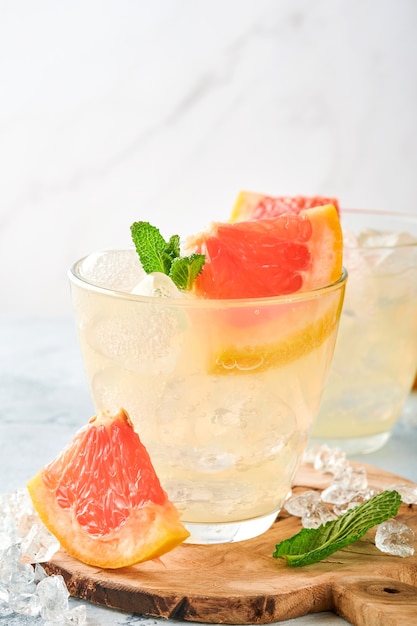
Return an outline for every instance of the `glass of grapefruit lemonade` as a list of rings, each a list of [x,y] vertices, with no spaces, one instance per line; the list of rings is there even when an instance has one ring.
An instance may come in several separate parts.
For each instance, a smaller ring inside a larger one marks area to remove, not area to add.
[[[71,289],[80,344],[88,381],[97,410],[117,411],[121,406],[128,412],[149,454],[162,485],[180,512],[182,521],[191,534],[189,542],[206,544],[244,540],[259,535],[270,527],[290,492],[293,478],[309,440],[310,431],[317,413],[332,356],[347,277],[340,264],[336,277],[319,287],[279,295],[214,297],[178,290],[164,274],[145,276],[135,249],[98,251],[77,262],[70,271]],[[304,275],[305,280],[315,260],[310,254]],[[238,289],[239,276],[235,277],[231,289]],[[222,277],[221,288],[228,282]]]
[[[399,417],[412,387],[417,368],[417,216],[361,210],[342,210],[341,221],[344,233],[344,263],[349,273],[349,278],[333,363],[319,413],[313,431],[313,439],[342,449],[349,454],[369,453],[381,448],[387,441]]]

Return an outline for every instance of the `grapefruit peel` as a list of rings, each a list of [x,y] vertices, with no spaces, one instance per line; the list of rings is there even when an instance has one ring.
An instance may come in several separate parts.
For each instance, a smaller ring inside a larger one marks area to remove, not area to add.
[[[302,358],[321,346],[336,330],[339,320],[342,302],[339,302],[330,306],[322,316],[314,321],[305,323],[297,331],[289,324],[290,330],[286,336],[274,341],[263,344],[250,345],[226,344],[226,346],[216,350],[209,360],[210,373],[217,375],[260,373],[271,368],[282,367]],[[312,312],[307,301],[304,305],[304,317],[309,318],[308,312]],[[270,329],[270,336],[281,334],[279,329]]]

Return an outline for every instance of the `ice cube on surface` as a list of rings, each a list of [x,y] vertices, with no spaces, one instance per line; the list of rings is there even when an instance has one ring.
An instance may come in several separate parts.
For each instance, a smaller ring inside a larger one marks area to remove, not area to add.
[[[348,503],[352,501],[356,495],[356,491],[352,490],[346,489],[336,484],[331,484],[329,487],[323,490],[321,497],[324,502],[337,505],[343,505]]]
[[[375,539],[375,545],[381,552],[403,557],[412,556],[414,553],[414,545],[415,535],[413,530],[406,525],[394,519],[391,519],[379,525],[376,532]]]
[[[329,487],[323,490],[321,497],[324,502],[331,503],[340,506],[352,502],[359,492],[363,492],[368,486],[366,471],[363,467],[354,467],[347,462],[344,467],[337,470]]]
[[[5,586],[0,583],[0,618],[9,615],[13,613],[13,609],[10,607],[9,598],[9,591],[6,586]]]
[[[1,551],[0,556],[0,584],[8,585],[14,572],[18,566],[19,562],[20,553],[20,549],[17,543],[14,543],[6,549]]]
[[[417,484],[409,484],[403,483],[405,484],[395,484],[391,485],[386,489],[397,491],[400,495],[403,503],[408,504],[417,504]]]
[[[26,615],[28,620],[40,615],[46,619],[46,624],[85,624],[75,613],[71,621],[65,621],[69,608],[64,606],[61,598],[65,597],[68,605],[68,593],[63,579],[59,584],[61,588],[58,595],[54,594],[54,608],[59,607],[55,612],[48,612],[50,608],[50,598],[46,601],[42,594],[42,590],[57,584],[44,582],[50,579],[41,565],[37,564],[33,567],[36,560],[46,561],[54,554],[59,547],[58,541],[53,537],[42,523],[33,507],[31,499],[26,489],[21,489],[8,494],[0,495],[0,520],[3,532],[6,528],[9,538],[8,547],[0,546],[0,617],[14,614]]]
[[[35,588],[35,583],[34,581],[35,577],[34,568],[28,563],[21,563],[20,561],[15,564],[12,571],[11,570],[9,581],[10,588],[16,591],[28,591],[32,592]]]
[[[38,563],[35,564],[34,573],[34,579],[35,583],[39,582],[48,576],[48,575],[43,567]]]
[[[352,501],[341,503],[343,504],[334,504],[333,509],[333,513],[334,511],[335,515],[340,516],[346,513],[347,511],[357,507],[362,502],[355,500],[350,500]]]
[[[346,464],[346,453],[337,447],[331,448],[323,443],[318,449],[313,461],[314,469],[322,471],[324,473],[330,473],[334,474],[340,471]]]
[[[10,518],[5,516],[0,522],[0,554],[12,545],[13,545],[15,538],[15,530],[14,526],[7,527],[9,522],[10,522]]]
[[[62,615],[69,610],[69,593],[65,584],[63,577],[59,575],[52,575],[39,582],[37,588],[37,594],[40,600],[41,605],[40,612],[42,617],[47,621],[51,621],[62,620]]]
[[[381,493],[381,489],[378,489],[373,487],[369,487],[363,491],[355,492],[351,500],[344,502],[340,504],[334,504],[333,509],[334,513],[339,516],[343,514],[349,510],[370,499],[379,493]]]
[[[22,539],[21,546],[21,562],[32,563],[40,563],[48,561],[60,548],[60,543],[48,530],[40,521],[38,523],[34,523],[26,536]]]
[[[87,617],[86,608],[84,605],[80,605],[66,611],[62,616],[63,620],[63,624],[66,626],[82,626],[87,623]]]
[[[79,267],[80,276],[87,282],[97,286],[113,290],[129,293],[145,274],[143,269],[140,263],[138,255],[134,249],[128,249],[126,250],[105,250],[94,252],[84,259]]]
[[[6,529],[10,534],[10,539],[14,539],[14,535],[21,537],[26,534],[38,517],[31,500],[29,494],[26,489],[18,489],[8,494],[1,497],[0,504],[0,533]]]
[[[301,521],[304,528],[317,528],[322,525],[330,521],[337,519],[337,516],[322,502],[318,502],[316,506],[310,511],[305,513],[302,517]]]
[[[313,444],[309,446],[308,446],[304,453],[302,458],[302,462],[305,463],[314,465],[315,459],[317,455],[321,450],[322,448],[322,444]]]
[[[39,597],[34,593],[16,592],[12,590],[9,595],[9,604],[13,612],[30,616],[35,616],[39,615],[41,603]]]
[[[320,500],[320,493],[316,491],[312,490],[308,490],[293,497],[285,502],[284,507],[289,514],[298,517],[302,517],[309,512],[311,512],[318,504]]]
[[[320,493],[313,490],[308,490],[298,495],[293,497],[285,502],[283,506],[288,513],[301,518],[301,523],[304,528],[316,528],[325,523],[336,518],[334,514],[324,503],[320,501]]]
[[[355,467],[348,463],[344,467],[337,471],[333,479],[333,484],[338,486],[343,489],[352,490],[356,492],[365,490],[368,486],[367,474],[365,468],[361,467]]]

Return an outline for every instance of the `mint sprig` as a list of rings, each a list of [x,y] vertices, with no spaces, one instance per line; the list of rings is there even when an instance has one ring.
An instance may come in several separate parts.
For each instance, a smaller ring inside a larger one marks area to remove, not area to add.
[[[337,519],[330,521],[316,529],[303,529],[297,534],[277,544],[273,557],[284,559],[289,566],[297,567],[315,563],[325,558],[331,554],[364,536],[369,529],[387,520],[396,515],[401,503],[401,496],[395,491],[384,491],[354,508],[349,510]]]
[[[179,289],[186,290],[191,289],[195,279],[201,271],[203,267],[205,259],[205,255],[199,254],[193,254],[187,257],[181,257],[180,250],[180,239],[178,235],[173,235],[167,242],[163,237],[158,228],[152,225],[149,222],[139,221],[134,223],[130,226],[132,239],[144,270],[148,274],[155,272],[160,272],[168,275]]]

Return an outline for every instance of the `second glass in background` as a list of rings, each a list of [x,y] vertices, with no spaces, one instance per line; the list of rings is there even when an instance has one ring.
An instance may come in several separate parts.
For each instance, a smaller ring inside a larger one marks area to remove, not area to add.
[[[344,251],[344,263],[349,273],[349,278],[333,363],[320,410],[313,432],[313,440],[340,447],[348,454],[369,453],[382,447],[388,440],[411,389],[417,368],[417,218],[408,215],[356,210],[346,210],[341,214],[345,240]]]

